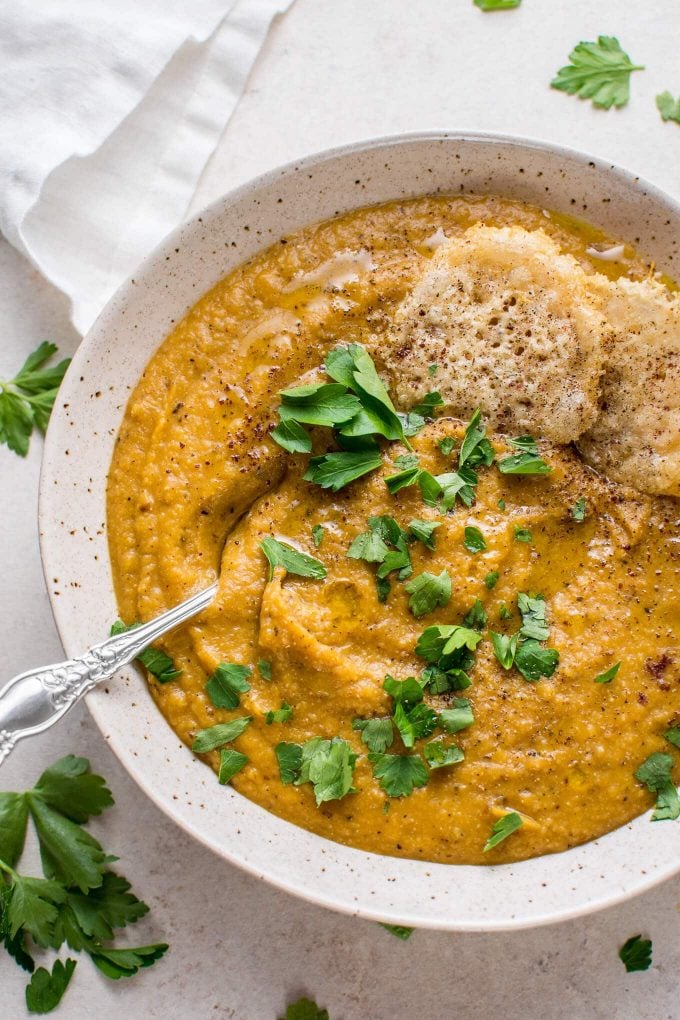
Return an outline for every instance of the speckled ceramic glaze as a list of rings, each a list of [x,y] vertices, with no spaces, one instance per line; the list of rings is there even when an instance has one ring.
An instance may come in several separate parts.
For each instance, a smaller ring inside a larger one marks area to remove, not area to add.
[[[581,216],[620,239],[632,242],[663,271],[680,278],[680,207],[657,189],[622,170],[571,151],[506,137],[435,133],[361,143],[311,157],[268,174],[232,192],[173,233],[117,292],[80,346],[62,386],[48,432],[44,458],[40,506],[41,541],[46,578],[56,619],[67,653],[74,655],[105,636],[116,611],[107,547],[105,513],[106,473],[127,400],[147,361],[168,332],[201,295],[239,263],[292,230],[362,205],[431,193],[495,193]],[[145,792],[181,826],[226,859],[295,894],[336,909],[394,923],[454,930],[506,929],[557,921],[606,906],[647,888],[680,868],[680,830],[677,823],[651,825],[647,814],[609,835],[564,853],[499,867],[451,866],[379,856],[329,842],[276,817],[216,781],[214,773],[183,746],[157,710],[139,673],[128,667],[111,684],[88,695],[88,707],[110,745]]]

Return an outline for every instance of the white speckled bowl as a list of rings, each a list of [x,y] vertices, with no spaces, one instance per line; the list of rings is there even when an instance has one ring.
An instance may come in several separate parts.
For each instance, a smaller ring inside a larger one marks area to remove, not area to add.
[[[364,142],[317,155],[274,171],[230,193],[168,237],[112,299],[82,343],[65,378],[49,428],[44,457],[40,504],[41,541],[46,577],[56,621],[68,654],[76,654],[105,635],[116,612],[106,540],[105,495],[106,477],[116,434],[130,393],[156,347],[195,301],[237,264],[294,229],[362,205],[430,193],[493,192],[583,216],[616,237],[630,241],[671,276],[680,277],[680,207],[667,196],[627,172],[569,150],[501,136],[434,133]],[[279,886],[319,904],[366,917],[414,926],[458,930],[506,929],[552,922],[592,911],[641,891],[680,869],[680,828],[671,824],[650,825],[648,814],[600,839],[560,854],[496,867],[450,866],[379,856],[332,843],[271,815],[229,788],[218,787],[214,774],[181,744],[155,706],[140,675],[132,668],[122,671],[113,683],[88,695],[88,707],[106,739],[142,789],[181,826],[226,859]]]

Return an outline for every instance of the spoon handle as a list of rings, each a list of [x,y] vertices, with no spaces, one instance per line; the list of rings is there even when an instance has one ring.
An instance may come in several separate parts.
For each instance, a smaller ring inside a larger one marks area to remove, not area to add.
[[[11,679],[0,692],[0,764],[4,761],[19,740],[43,732],[64,716],[69,709],[97,684],[112,677],[117,670],[130,662],[155,640],[201,611],[211,602],[217,590],[216,583],[149,622],[114,636],[94,646],[76,658],[25,672]]]

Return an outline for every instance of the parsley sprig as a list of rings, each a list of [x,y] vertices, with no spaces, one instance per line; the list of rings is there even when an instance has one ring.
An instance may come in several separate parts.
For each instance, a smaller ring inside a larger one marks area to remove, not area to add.
[[[113,859],[82,825],[112,805],[114,800],[103,778],[91,772],[88,760],[70,755],[49,766],[33,788],[22,793],[0,792],[0,938],[19,966],[33,975],[26,992],[27,1007],[33,1012],[48,1012],[59,1004],[76,967],[76,960],[56,961],[51,972],[43,968],[35,969],[31,945],[58,950],[65,943],[75,952],[86,952],[100,971],[112,979],[131,976],[161,958],[169,946],[161,943],[134,948],[116,949],[109,945],[116,931],[146,915],[148,907],[131,893],[128,881],[108,868]],[[26,876],[16,870],[24,849],[29,816],[37,833],[44,878]]]
[[[536,682],[542,678],[552,676],[558,666],[560,658],[558,650],[543,647],[542,642],[548,640],[547,607],[544,596],[539,594],[530,594],[519,592],[517,601],[522,620],[520,630],[512,636],[490,631],[490,636],[495,656],[503,669],[510,670],[514,665],[528,682]]]
[[[58,351],[53,343],[43,342],[29,356],[13,379],[0,381],[0,443],[4,443],[14,452],[23,457],[28,453],[30,438],[34,427],[45,433],[59,386],[71,360],[67,358],[55,365],[47,366],[46,362]]]
[[[619,41],[615,37],[599,36],[596,42],[580,42],[569,55],[569,64],[561,68],[551,83],[551,87],[585,99],[591,99],[594,106],[606,109],[623,106],[629,101],[630,76],[633,71],[645,69],[640,65],[635,65],[621,47]]]

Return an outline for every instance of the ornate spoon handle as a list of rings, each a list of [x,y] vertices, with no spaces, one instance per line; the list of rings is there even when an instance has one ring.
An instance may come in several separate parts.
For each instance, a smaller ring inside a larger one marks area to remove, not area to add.
[[[211,602],[217,590],[216,582],[207,589],[192,596],[155,619],[134,629],[114,636],[94,646],[80,656],[60,663],[28,671],[13,678],[0,692],[0,764],[6,758],[19,740],[43,732],[59,720],[79,700],[99,682],[110,679],[118,669],[130,662],[156,639],[198,613]]]

